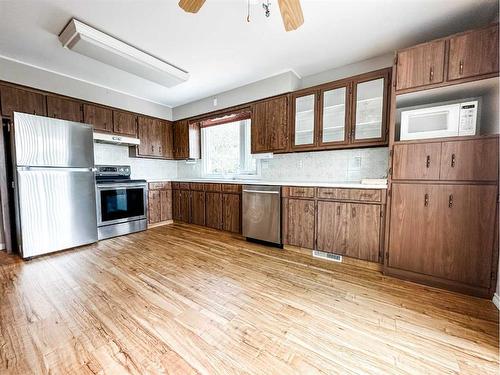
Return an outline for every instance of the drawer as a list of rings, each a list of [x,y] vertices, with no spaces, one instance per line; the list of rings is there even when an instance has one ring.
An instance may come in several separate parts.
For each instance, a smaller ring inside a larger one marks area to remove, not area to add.
[[[148,184],[149,186],[149,190],[158,190],[171,189],[171,182],[153,182]]]
[[[236,184],[222,184],[221,188],[222,190],[222,192],[229,193],[241,193],[242,189],[242,185]]]
[[[172,182],[172,189],[181,190],[189,190],[189,183],[179,182]]]
[[[295,197],[314,198],[315,194],[315,188],[313,187],[298,187],[288,186],[290,187],[285,187],[283,191],[283,196]]]
[[[339,188],[318,188],[318,198],[324,199],[345,200],[359,201],[382,202],[382,190],[376,189],[361,189]]]
[[[205,184],[204,187],[205,191],[212,192],[220,192],[221,190],[221,184],[217,183],[211,183],[209,184]]]
[[[190,184],[190,189],[193,190],[200,191],[204,191],[204,184],[202,183],[190,183],[189,186]]]

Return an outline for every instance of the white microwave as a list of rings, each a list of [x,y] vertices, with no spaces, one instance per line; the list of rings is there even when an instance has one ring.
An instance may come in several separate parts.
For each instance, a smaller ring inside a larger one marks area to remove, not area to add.
[[[478,115],[479,100],[472,100],[472,101],[415,109],[401,111],[401,117],[400,140],[406,140],[461,136],[468,136],[476,134]]]

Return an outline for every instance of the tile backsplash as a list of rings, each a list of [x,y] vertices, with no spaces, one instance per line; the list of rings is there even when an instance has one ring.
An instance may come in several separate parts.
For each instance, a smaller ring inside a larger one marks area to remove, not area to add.
[[[132,178],[139,179],[146,179],[150,180],[161,179],[168,180],[177,178],[177,161],[160,160],[135,158],[129,157],[129,151],[128,146],[98,143],[94,143],[94,150],[95,164],[126,165],[130,165],[131,167]]]
[[[280,155],[276,155],[271,159],[261,160],[261,178],[265,180],[294,181],[327,181],[338,182],[342,181],[357,182],[364,178],[386,178],[388,166],[388,147],[373,148],[293,153]],[[201,161],[194,163],[178,162],[178,178],[198,178],[202,177]]]

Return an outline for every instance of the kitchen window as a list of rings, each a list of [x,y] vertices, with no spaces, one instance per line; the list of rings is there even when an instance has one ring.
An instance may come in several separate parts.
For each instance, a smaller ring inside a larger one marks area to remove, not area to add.
[[[249,114],[228,115],[226,119],[220,119],[210,120],[202,123],[201,133],[202,137],[202,156],[203,174],[205,177],[228,178],[236,177],[241,178],[258,175],[259,170],[257,160],[251,155],[251,122]]]

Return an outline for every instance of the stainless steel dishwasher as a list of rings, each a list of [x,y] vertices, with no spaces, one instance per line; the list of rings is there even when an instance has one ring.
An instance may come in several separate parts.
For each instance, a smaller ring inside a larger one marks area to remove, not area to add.
[[[242,195],[242,234],[249,239],[255,239],[281,245],[281,186],[255,185],[244,185]]]

